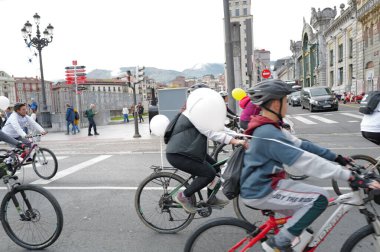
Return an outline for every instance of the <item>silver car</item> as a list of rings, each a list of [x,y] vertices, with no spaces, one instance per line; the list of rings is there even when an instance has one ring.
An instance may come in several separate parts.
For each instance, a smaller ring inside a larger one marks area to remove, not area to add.
[[[288,104],[292,106],[292,107],[296,106],[300,106],[301,105],[300,100],[300,93],[302,92],[298,91],[296,92],[294,92],[288,95],[287,98]]]

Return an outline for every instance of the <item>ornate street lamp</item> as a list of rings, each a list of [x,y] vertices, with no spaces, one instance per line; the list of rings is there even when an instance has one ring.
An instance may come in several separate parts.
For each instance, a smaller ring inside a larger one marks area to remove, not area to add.
[[[52,42],[53,38],[53,32],[54,28],[50,23],[46,28],[43,33],[43,38],[39,29],[40,21],[40,16],[36,13],[33,17],[37,28],[35,37],[32,37],[32,24],[27,21],[21,31],[25,42],[28,47],[34,46],[39,52],[40,70],[41,74],[42,94],[42,102],[43,102],[41,114],[42,119],[41,123],[43,127],[51,127],[51,118],[50,113],[47,109],[46,92],[44,80],[41,50],[45,47],[49,45],[48,44]]]

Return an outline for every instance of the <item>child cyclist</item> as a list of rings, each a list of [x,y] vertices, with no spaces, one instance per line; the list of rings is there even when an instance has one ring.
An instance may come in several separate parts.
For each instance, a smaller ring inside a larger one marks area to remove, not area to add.
[[[307,175],[323,179],[331,178],[349,181],[351,186],[362,187],[380,188],[379,182],[366,180],[356,175],[351,174],[349,170],[342,167],[348,164],[350,159],[341,156],[308,141],[303,141],[297,138],[282,128],[283,119],[287,111],[287,103],[286,96],[294,91],[285,83],[279,80],[267,80],[248,90],[252,102],[262,107],[262,115],[253,116],[245,133],[253,136],[244,158],[244,165],[241,175],[241,199],[247,205],[259,209],[270,209],[277,212],[292,216],[276,236],[270,238],[262,244],[265,251],[293,251],[291,245],[292,240],[301,234],[303,230],[311,224],[326,208],[328,204],[328,194],[323,188],[294,181],[285,178],[284,166],[291,166]],[[334,164],[330,161],[335,161],[341,165]]]

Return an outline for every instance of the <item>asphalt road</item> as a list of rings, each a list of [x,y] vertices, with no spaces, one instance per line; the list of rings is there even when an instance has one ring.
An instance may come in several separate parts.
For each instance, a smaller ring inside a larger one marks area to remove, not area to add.
[[[76,251],[80,252],[117,251],[182,251],[187,238],[199,225],[213,217],[226,216],[235,216],[231,204],[223,210],[215,210],[209,218],[194,220],[185,230],[173,235],[165,235],[154,232],[143,225],[137,216],[134,207],[134,199],[136,188],[140,182],[152,172],[149,168],[152,164],[160,165],[160,145],[158,139],[128,140],[102,139],[95,143],[62,141],[58,142],[48,142],[40,144],[54,150],[59,160],[59,172],[53,181],[41,181],[29,166],[19,173],[20,180],[26,183],[32,183],[39,184],[51,191],[58,200],[64,213],[64,228],[62,234],[55,244],[45,250],[59,252]],[[331,149],[340,154],[347,155],[362,153],[373,156],[380,156],[380,148],[364,139],[360,136],[360,115],[355,107],[341,106],[338,112],[325,112],[311,113],[298,107],[289,109],[290,118],[295,125],[296,134]],[[318,251],[338,251],[346,238],[355,230],[365,224],[365,220],[355,209],[345,217],[321,246]],[[23,250],[12,242],[0,227],[0,251],[18,252]],[[328,188],[332,186],[329,180],[322,181],[310,178],[304,181]],[[315,231],[325,221],[333,209],[329,209],[313,226]],[[0,193],[1,199],[6,191],[3,187]],[[210,248],[205,250],[213,250],[210,242]]]

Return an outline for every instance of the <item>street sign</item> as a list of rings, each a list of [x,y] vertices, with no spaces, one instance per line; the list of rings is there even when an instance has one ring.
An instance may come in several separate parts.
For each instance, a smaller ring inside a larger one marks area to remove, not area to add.
[[[86,80],[77,80],[77,84],[85,84],[86,82]]]
[[[75,67],[77,64],[77,60],[73,60],[72,63]]]
[[[68,66],[64,68],[67,70],[72,69],[76,69],[74,68],[79,69],[83,69],[86,67],[82,65],[83,66]]]
[[[65,71],[67,73],[75,73],[75,72],[79,73],[86,72],[86,70],[84,69],[75,69],[77,70],[73,69],[70,69]]]
[[[262,72],[262,77],[266,79],[270,78],[271,74],[270,70],[268,69],[264,69]]]
[[[77,76],[86,76],[86,73],[76,73]]]

